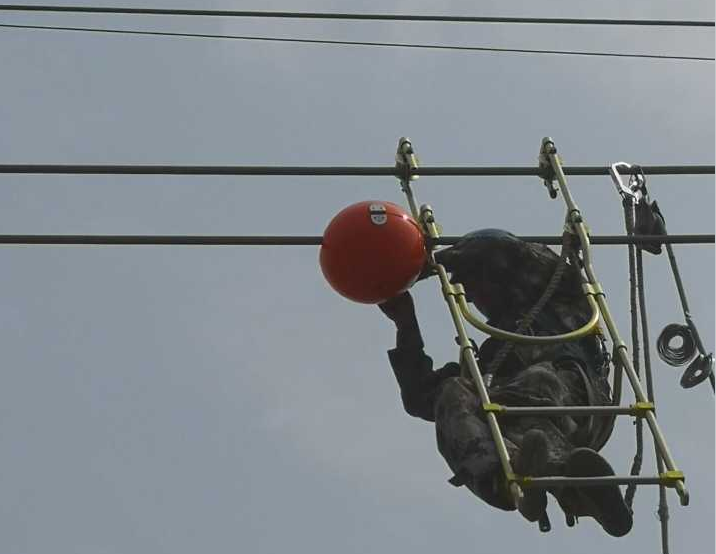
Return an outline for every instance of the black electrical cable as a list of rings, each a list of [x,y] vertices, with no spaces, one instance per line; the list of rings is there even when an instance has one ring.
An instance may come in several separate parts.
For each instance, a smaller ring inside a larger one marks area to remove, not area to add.
[[[192,166],[177,165],[56,164],[0,164],[0,174],[86,174],[135,175],[206,175],[283,176],[393,176],[399,178],[399,171],[393,166],[370,167],[364,166],[211,166],[204,165]],[[466,167],[444,166],[446,167],[421,167],[414,169],[412,173],[419,176],[540,176],[540,169],[536,167],[504,167],[500,166]],[[714,175],[715,165],[661,165],[659,166],[640,166],[646,175]],[[609,166],[565,166],[563,170],[565,175],[578,176],[590,176],[609,175]]]
[[[214,10],[155,8],[135,8],[80,6],[34,5],[14,4],[0,4],[0,11],[18,11],[102,14],[151,15],[205,16],[224,17],[261,18],[316,19],[430,22],[548,24],[595,25],[714,27],[714,22],[709,21],[679,20],[647,20],[590,18],[507,17],[388,14],[342,13],[237,10]]]
[[[73,244],[78,245],[188,245],[241,246],[319,246],[322,242],[322,236],[226,236],[196,235],[53,235],[3,234],[0,238],[0,244],[49,245]],[[657,236],[639,235],[630,237],[629,236],[590,236],[590,245],[615,245],[619,244],[664,243],[668,241],[684,243],[679,235]],[[518,236],[522,241],[553,245],[559,245],[563,239],[559,236]],[[714,235],[683,235],[690,239],[689,243],[714,244]],[[434,241],[439,245],[454,245],[463,237],[455,236],[442,236]]]
[[[706,57],[606,52],[599,52],[564,50],[519,49],[513,48],[457,46],[430,44],[379,42],[330,40],[324,39],[306,39],[275,37],[213,34],[184,33],[157,31],[143,31],[120,29],[77,27],[35,25],[0,24],[0,28],[6,28],[32,30],[48,30],[116,34],[169,37],[219,39],[289,43],[329,45],[360,46],[387,47],[442,50],[459,51],[515,53],[608,57],[652,59],[689,61],[714,61],[714,57]]]

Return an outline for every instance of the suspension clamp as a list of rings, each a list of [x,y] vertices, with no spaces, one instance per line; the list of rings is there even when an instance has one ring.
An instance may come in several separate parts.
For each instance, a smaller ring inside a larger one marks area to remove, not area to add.
[[[409,138],[402,136],[399,140],[395,158],[396,164],[396,175],[400,180],[402,185],[411,181],[418,179],[419,176],[414,174],[414,170],[418,169],[418,161],[411,142]]]
[[[499,404],[495,403],[484,403],[482,406],[482,410],[486,413],[493,413],[499,415],[505,411],[505,407]]]
[[[436,223],[435,222],[433,211],[431,207],[427,204],[423,204],[420,208],[420,217],[422,222],[426,224]]]
[[[555,145],[550,137],[543,138],[538,159],[538,175],[543,179],[543,183],[547,189],[551,198],[554,199],[557,197],[557,190],[554,185],[554,181],[556,180],[556,176],[550,160],[549,155],[556,154],[557,150]]]
[[[624,162],[616,162],[610,166],[610,174],[618,193],[622,196],[625,201],[636,204],[640,199],[646,195],[645,177],[643,172],[640,167]],[[628,185],[624,185],[619,171],[632,171]]]

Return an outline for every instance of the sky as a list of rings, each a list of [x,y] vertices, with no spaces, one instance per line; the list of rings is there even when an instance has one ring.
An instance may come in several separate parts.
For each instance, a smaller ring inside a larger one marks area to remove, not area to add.
[[[502,550],[506,552],[610,554],[660,551],[656,487],[638,488],[633,531],[621,539],[609,537],[589,518],[568,529],[554,501],[549,507],[553,531],[544,535],[516,514],[495,511],[465,490],[448,485],[451,473],[436,450],[433,425],[404,414],[386,353],[394,341],[393,327],[375,308],[341,299],[322,278],[315,246],[280,247],[78,246],[3,246],[0,250],[0,552],[7,554],[76,554],[273,552],[420,553]],[[542,136],[552,136],[566,165],[655,164],[714,164],[714,63],[410,50],[5,30],[0,30],[0,160],[4,163],[295,165],[391,165],[399,136],[410,136],[423,165],[535,165]],[[121,234],[320,235],[334,214],[353,202],[374,199],[405,203],[395,179],[388,177],[217,177],[1,175],[0,234]],[[288,21],[1,13],[0,22],[296,37],[713,56],[714,29],[629,28]],[[683,508],[669,491],[671,552],[714,552],[714,396],[706,383],[688,391],[679,387],[680,369],[665,366],[652,347],[663,326],[684,321],[666,258],[644,254],[658,417],[674,458],[687,477],[692,504]],[[558,235],[565,217],[562,200],[550,200],[538,177],[490,178],[423,177],[414,186],[419,202],[430,203],[447,235],[495,226],[518,234]],[[445,2],[211,1],[198,5],[178,0],[146,7],[378,12],[464,15],[715,19],[713,2],[649,0],[588,2]],[[714,233],[714,176],[653,176],[647,181],[652,198],[658,200],[671,233]],[[696,323],[710,352],[714,346],[714,247],[678,245],[675,249]],[[571,190],[593,234],[621,234],[623,226],[620,200],[608,176],[570,178]],[[439,365],[457,358],[451,323],[437,284],[431,279],[412,288],[428,351]],[[595,266],[624,339],[629,336],[627,247],[594,246]],[[628,473],[635,447],[632,419],[622,418],[604,452],[619,474]],[[644,474],[654,473],[653,448],[646,440]]]

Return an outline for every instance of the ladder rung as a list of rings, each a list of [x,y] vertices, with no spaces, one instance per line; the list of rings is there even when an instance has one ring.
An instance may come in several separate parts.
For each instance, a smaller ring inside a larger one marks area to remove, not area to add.
[[[556,477],[518,477],[517,480],[524,488],[539,488],[557,486],[573,485],[580,486],[620,485],[633,483],[639,485],[663,485],[668,486],[673,484],[674,479],[667,477],[662,478],[658,476],[612,476],[590,477]]]
[[[562,406],[556,407],[552,406],[538,407],[516,407],[499,405],[499,408],[494,408],[495,404],[490,405],[487,411],[491,411],[501,416],[519,416],[542,415],[548,416],[571,415],[585,416],[590,415],[598,415],[602,416],[615,415],[624,415],[639,416],[643,417],[646,411],[653,410],[653,405],[646,403],[637,403],[639,404],[628,406]]]

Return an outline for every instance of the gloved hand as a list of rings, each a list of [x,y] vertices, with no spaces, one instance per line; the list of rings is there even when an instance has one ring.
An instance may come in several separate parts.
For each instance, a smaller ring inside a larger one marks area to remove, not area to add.
[[[391,320],[397,324],[402,324],[411,322],[416,320],[415,309],[414,303],[411,294],[406,291],[378,305],[379,309]]]

